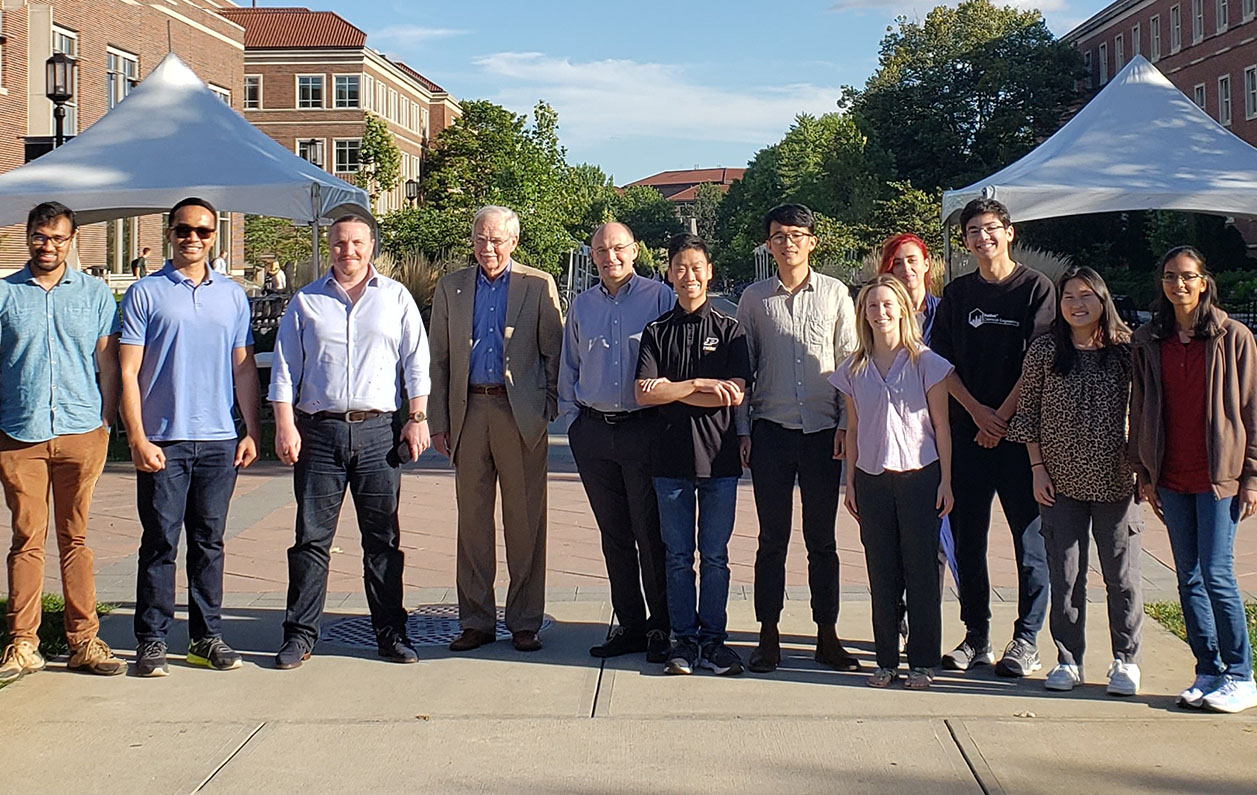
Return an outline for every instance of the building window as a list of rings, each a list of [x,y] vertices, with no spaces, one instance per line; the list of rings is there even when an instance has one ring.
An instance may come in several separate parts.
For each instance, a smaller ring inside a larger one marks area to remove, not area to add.
[[[211,83],[207,86],[216,96],[229,106],[231,105],[231,91]]]
[[[1218,98],[1219,108],[1218,117],[1219,123],[1225,126],[1230,126],[1232,118],[1231,103],[1231,96],[1230,75],[1223,75],[1218,78]]]
[[[1192,43],[1196,44],[1201,42],[1203,38],[1204,25],[1203,16],[1203,0],[1191,0],[1192,23]]]
[[[1114,42],[1115,72],[1120,71],[1125,63],[1124,39],[1122,34],[1117,34]]]
[[[359,139],[344,139],[334,141],[334,173],[356,173],[359,169],[361,143]]]
[[[429,137],[429,111],[427,107],[421,108],[420,115],[420,131],[423,141],[426,143]]]
[[[77,33],[53,25],[52,32],[52,51],[61,53],[77,59]],[[64,104],[65,116],[63,131],[68,136],[77,134],[78,127],[77,106],[77,97],[74,97]],[[50,119],[53,109],[50,107]]]
[[[363,75],[363,101],[364,107],[368,110],[375,110],[374,105],[375,79],[368,75]]]
[[[1104,85],[1108,80],[1107,43],[1100,43],[1097,51],[1098,55],[1099,81],[1100,85]]]
[[[112,48],[107,48],[106,54],[107,100],[107,109],[112,109],[128,95],[133,87],[138,81],[138,59],[136,55]]]
[[[1217,33],[1221,33],[1227,30],[1229,23],[1229,4],[1228,0],[1216,0],[1216,17],[1215,24]]]
[[[1150,52],[1151,60],[1155,62],[1159,60],[1161,56],[1161,29],[1159,15],[1153,15],[1150,20]]]
[[[1242,11],[1242,21],[1251,21],[1257,13],[1257,0],[1243,0]]]
[[[321,168],[325,167],[324,148],[324,139],[299,139],[296,143],[296,155]]]
[[[261,95],[262,79],[261,75],[246,75],[244,78],[243,89],[244,93],[243,98],[243,106],[245,110],[254,110],[261,109]]]
[[[387,118],[392,121],[396,122],[398,117],[398,94],[394,89],[389,89],[388,94],[388,107]]]
[[[408,98],[402,96],[400,107],[400,117],[399,124],[405,129],[410,129],[410,102]]]
[[[324,107],[324,75],[297,75],[297,109],[320,109]]]
[[[1181,6],[1177,4],[1170,7],[1170,53],[1173,54],[1178,52],[1181,48]]]
[[[1251,66],[1246,68],[1244,73],[1245,89],[1245,113],[1246,119],[1250,120],[1257,116],[1257,66]]]
[[[1206,103],[1206,90],[1204,84],[1196,84],[1193,89],[1193,100],[1198,107],[1204,110]]]
[[[383,83],[377,82],[376,94],[375,113],[382,116],[386,114],[386,88]]]
[[[360,75],[335,75],[335,85],[334,108],[360,108]]]
[[[1131,37],[1131,53],[1132,57],[1141,54],[1141,26],[1139,23],[1135,23],[1132,28]]]
[[[414,179],[419,180],[422,175],[422,159],[418,156],[411,156],[411,172]]]

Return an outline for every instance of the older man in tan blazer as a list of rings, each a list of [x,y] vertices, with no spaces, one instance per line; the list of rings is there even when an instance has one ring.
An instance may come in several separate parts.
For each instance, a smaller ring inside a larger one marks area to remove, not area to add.
[[[449,646],[452,651],[468,651],[495,640],[495,488],[500,487],[509,584],[505,618],[517,651],[535,651],[542,647],[537,635],[543,618],[546,557],[548,422],[557,415],[557,384],[563,328],[553,277],[510,259],[519,239],[519,217],[507,207],[486,206],[476,214],[473,224],[474,253],[479,264],[444,276],[436,287],[430,330],[432,386],[429,407],[433,446],[454,463],[458,511],[457,588],[462,634]]]

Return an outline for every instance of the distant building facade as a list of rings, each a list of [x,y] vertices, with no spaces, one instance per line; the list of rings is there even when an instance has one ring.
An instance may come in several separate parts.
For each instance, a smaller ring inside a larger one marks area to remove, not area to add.
[[[247,119],[287,148],[341,178],[351,179],[359,168],[360,150],[367,112],[385,119],[402,155],[401,182],[420,177],[428,148],[436,135],[462,113],[457,101],[445,90],[402,62],[394,61],[367,46],[365,33],[335,13],[301,8],[223,8],[222,16],[244,28],[244,71],[241,109]],[[376,211],[382,213],[400,208],[406,200],[401,186],[377,198]]]
[[[643,185],[655,188],[664,198],[668,199],[678,206],[678,213],[685,217],[696,198],[696,191],[700,184],[714,184],[727,194],[730,185],[743,178],[746,168],[720,168],[665,171],[630,183],[624,187]]]
[[[50,147],[54,132],[53,105],[46,97],[45,60],[57,51],[76,58],[76,94],[66,106],[65,136],[81,133],[121,100],[172,50],[224,100],[239,110],[244,68],[244,30],[219,14],[224,0],[182,0],[178,3],[141,3],[130,0],[1,0],[0,5],[0,173],[22,166],[28,157]],[[166,252],[162,216],[147,216],[85,226],[81,231],[77,255],[81,267],[124,273],[143,245],[153,248],[150,263]],[[0,228],[0,270],[20,267],[28,257],[23,226]],[[243,260],[242,217],[222,215],[218,245],[234,266]]]

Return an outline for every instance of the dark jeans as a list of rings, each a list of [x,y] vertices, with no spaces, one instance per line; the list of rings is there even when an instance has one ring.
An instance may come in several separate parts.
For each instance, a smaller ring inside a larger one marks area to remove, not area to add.
[[[137,596],[134,629],[138,641],[165,640],[174,617],[176,556],[180,534],[187,529],[186,574],[188,582],[189,635],[192,640],[221,636],[221,607],[223,592],[224,536],[229,504],[236,480],[235,458],[236,439],[213,441],[179,441],[158,443],[167,458],[164,469],[151,473],[137,472],[137,509],[142,528],[138,560]]]
[[[955,503],[951,516],[959,583],[960,615],[969,636],[989,641],[990,629],[990,586],[987,562],[987,553],[992,501],[997,493],[1012,535],[1018,572],[1018,617],[1014,625],[1014,637],[1033,644],[1046,616],[1049,597],[1049,577],[1045,545],[1040,530],[1039,506],[1034,499],[1028,455],[1025,445],[1002,441],[993,449],[983,448],[965,433],[953,433],[953,488]]]
[[[940,464],[935,462],[919,470],[871,475],[858,469],[855,473],[855,499],[860,516],[860,536],[864,549],[870,585],[875,649],[878,667],[898,668],[899,598],[906,591],[910,632],[907,643],[908,665],[913,668],[936,668],[941,662],[941,617],[940,568],[938,564],[938,538],[940,521],[936,503],[941,474]]]
[[[669,630],[666,590],[665,553],[660,531],[658,506],[650,471],[650,463],[653,417],[645,414],[611,424],[598,418],[581,414],[568,430],[569,444],[599,529],[610,584],[611,602],[620,625],[635,633],[653,629]]]
[[[1057,493],[1053,506],[1041,506],[1042,530],[1049,559],[1051,583],[1050,627],[1060,663],[1081,665],[1085,649],[1086,587],[1090,539],[1094,535],[1098,560],[1106,589],[1111,648],[1114,657],[1128,663],[1139,663],[1143,609],[1141,574],[1141,529],[1140,510],[1131,497],[1117,502],[1092,502],[1075,500]]]
[[[372,621],[377,635],[386,630],[405,633],[406,615],[403,605],[403,554],[399,547],[398,505],[400,481],[400,463],[394,451],[396,439],[390,414],[356,424],[336,419],[321,419],[298,413],[297,426],[303,441],[294,472],[294,492],[297,503],[295,544],[287,551],[290,578],[283,631],[285,639],[301,638],[313,646],[318,637],[320,620],[325,604],[330,553],[347,487],[352,494],[362,540],[365,590]]]
[[[1245,613],[1234,570],[1234,540],[1240,508],[1239,498],[1215,499],[1212,493],[1184,494],[1158,488],[1175,564],[1187,638],[1196,660],[1196,673],[1211,675],[1225,674],[1243,679],[1252,677],[1252,654],[1245,621]]]
[[[659,508],[662,534],[667,552],[667,596],[672,629],[677,639],[692,641],[703,645],[726,640],[727,606],[730,576],[727,547],[734,526],[738,477],[718,478],[654,478]],[[700,583],[696,591],[693,565],[696,548],[700,558]]]
[[[787,550],[792,528],[794,486],[797,478],[802,500],[802,530],[808,557],[808,574],[813,620],[819,624],[833,624],[837,622],[839,599],[839,563],[836,546],[835,525],[842,473],[841,462],[833,459],[834,428],[807,434],[764,420],[758,420],[753,423],[750,467],[759,525],[759,533],[754,576],[756,617],[761,623],[776,624],[783,608]]]

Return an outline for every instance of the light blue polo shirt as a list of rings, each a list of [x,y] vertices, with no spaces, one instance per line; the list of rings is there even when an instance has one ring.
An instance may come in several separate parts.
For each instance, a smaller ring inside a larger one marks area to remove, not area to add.
[[[144,353],[138,377],[144,429],[149,441],[203,441],[235,439],[238,435],[230,412],[234,401],[232,362],[233,350],[253,345],[248,301],[244,290],[229,278],[208,268],[206,278],[198,285],[181,275],[168,260],[160,271],[136,281],[127,291],[122,302],[122,344],[144,346]]]
[[[67,267],[60,281],[49,291],[36,282],[28,265],[0,281],[0,386],[0,430],[15,440],[31,443],[46,441],[60,435],[85,433],[101,427],[101,398],[95,375],[94,352],[99,339],[119,331],[117,306],[112,293],[104,281]]]

